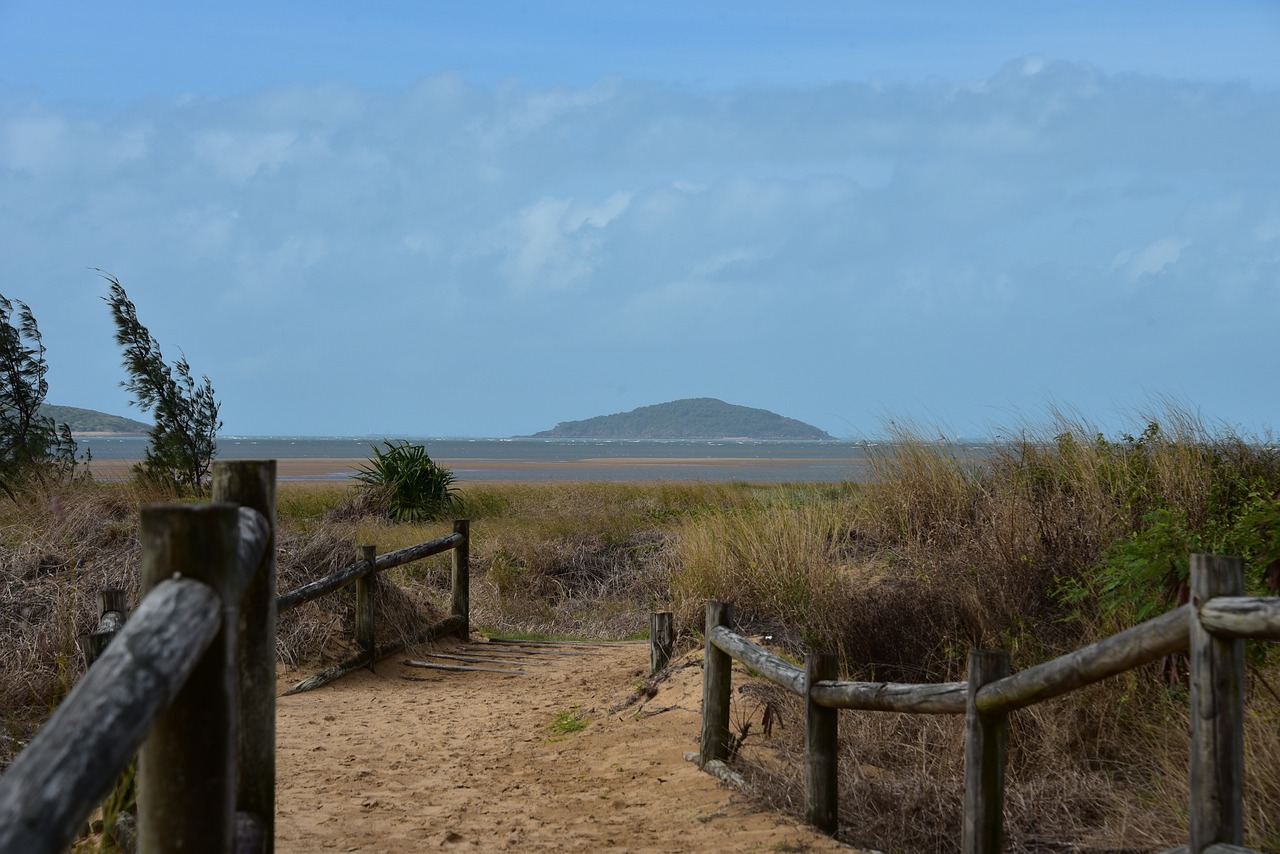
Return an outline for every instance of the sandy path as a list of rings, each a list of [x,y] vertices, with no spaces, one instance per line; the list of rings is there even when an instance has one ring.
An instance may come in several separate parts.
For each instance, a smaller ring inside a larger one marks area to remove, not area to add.
[[[481,672],[451,673],[406,667],[400,655],[379,665],[377,675],[363,671],[306,694],[280,698],[278,709],[278,787],[277,847],[281,851],[410,851],[440,848],[456,850],[591,851],[850,850],[783,816],[754,808],[744,797],[682,759],[685,751],[696,750],[701,667],[680,669],[642,708],[650,712],[677,707],[651,716],[636,713],[638,706],[610,713],[647,675],[648,649],[644,643],[559,649],[593,654],[519,656],[528,677]],[[576,708],[591,721],[583,731],[559,736],[547,727],[557,714]]]

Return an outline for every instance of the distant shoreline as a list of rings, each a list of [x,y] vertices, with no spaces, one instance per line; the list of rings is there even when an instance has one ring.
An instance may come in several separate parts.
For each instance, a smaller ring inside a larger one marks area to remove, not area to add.
[[[695,472],[709,474],[718,471],[729,477],[736,471],[749,469],[758,474],[764,471],[778,471],[800,465],[824,462],[819,458],[764,459],[743,457],[628,457],[624,458],[593,458],[570,460],[548,460],[473,458],[439,458],[437,462],[454,471],[459,484],[509,478],[494,475],[500,472],[522,472],[514,478],[527,481],[576,479],[593,480],[608,471],[633,473],[641,479],[651,479],[642,473],[662,468],[671,476],[652,478],[658,480],[685,480]],[[369,462],[366,458],[281,457],[276,459],[278,477],[283,481],[303,481],[349,483],[354,481],[354,475]],[[124,477],[136,461],[95,459],[88,467],[95,477],[112,479]],[[850,458],[850,465],[866,464],[865,458]],[[574,472],[581,472],[582,478],[573,477]]]
[[[129,432],[107,431],[71,431],[72,438],[81,437],[91,438],[96,437],[136,437],[149,435],[145,432]]]
[[[453,471],[459,481],[524,480],[736,480],[770,482],[862,480],[866,473],[869,450],[844,443],[824,441],[784,442],[773,441],[633,442],[571,440],[425,439],[433,459]],[[364,438],[219,437],[216,459],[277,459],[281,479],[347,480],[367,465],[375,445]],[[93,474],[108,479],[127,478],[135,464],[145,458],[147,436],[110,434],[83,437],[79,440],[84,456],[91,456]]]

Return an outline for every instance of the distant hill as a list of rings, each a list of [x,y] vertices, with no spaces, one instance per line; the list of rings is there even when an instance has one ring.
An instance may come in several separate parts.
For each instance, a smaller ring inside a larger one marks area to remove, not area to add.
[[[87,409],[43,404],[40,408],[40,414],[51,418],[59,424],[67,423],[72,432],[81,433],[97,432],[110,433],[145,434],[151,430],[151,425],[131,419]]]
[[[533,434],[533,438],[565,438],[651,440],[687,440],[736,438],[790,440],[832,440],[832,436],[814,426],[764,410],[729,404],[714,398],[695,398],[642,407],[629,412],[561,423],[552,429]]]

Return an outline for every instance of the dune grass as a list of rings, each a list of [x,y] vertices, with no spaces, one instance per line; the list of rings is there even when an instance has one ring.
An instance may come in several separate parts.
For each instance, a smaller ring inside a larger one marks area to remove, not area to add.
[[[1054,413],[1045,429],[1023,429],[980,455],[915,429],[898,429],[873,462],[874,480],[844,499],[798,508],[754,507],[691,521],[680,533],[671,586],[686,629],[699,625],[698,605],[707,598],[732,601],[744,632],[768,632],[797,655],[810,644],[839,653],[847,678],[917,682],[962,680],[969,648],[1008,649],[1015,671],[1082,646],[1185,601],[1188,551],[1243,555],[1250,593],[1274,593],[1280,584],[1280,457],[1269,440],[1206,424],[1177,407],[1152,415],[1135,434],[1106,438],[1086,422]],[[1186,656],[1174,657],[1012,716],[1006,825],[1009,850],[1038,850],[1059,842],[1150,850],[1185,841],[1187,723]],[[946,851],[957,845],[962,787],[962,729],[956,721],[910,716],[843,713],[843,818],[854,844],[885,850]],[[1280,848],[1279,694],[1280,672],[1274,651],[1251,644],[1247,722],[1247,842],[1262,851]],[[782,804],[799,804],[799,762],[779,762],[747,749],[744,764]],[[800,731],[783,729],[783,752],[800,750]]]

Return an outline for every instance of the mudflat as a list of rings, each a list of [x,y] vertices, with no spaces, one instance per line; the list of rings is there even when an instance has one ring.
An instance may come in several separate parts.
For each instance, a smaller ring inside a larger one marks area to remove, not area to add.
[[[501,469],[563,471],[578,469],[641,469],[658,467],[669,468],[733,468],[738,467],[769,468],[781,468],[793,465],[797,462],[821,462],[816,459],[780,459],[689,457],[629,457],[625,458],[592,458],[576,460],[523,460],[474,458],[460,459],[437,459],[438,463],[457,472],[459,481],[467,481],[466,470],[492,471]],[[361,458],[282,458],[277,461],[279,477],[303,479],[309,478],[330,479],[349,476],[368,464],[368,460]]]

